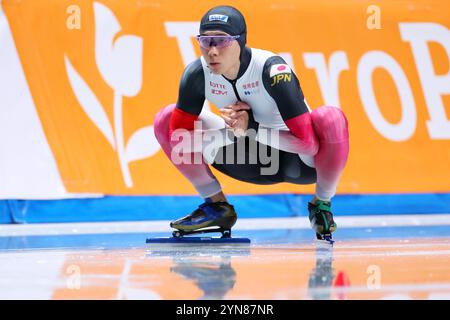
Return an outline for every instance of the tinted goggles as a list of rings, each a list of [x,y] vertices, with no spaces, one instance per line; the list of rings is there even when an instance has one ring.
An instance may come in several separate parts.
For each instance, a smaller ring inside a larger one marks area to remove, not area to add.
[[[222,48],[230,46],[232,42],[241,36],[237,35],[233,36],[229,35],[213,35],[209,36],[205,35],[197,35],[197,40],[200,46],[205,49],[209,49],[210,47],[214,46],[218,48]]]

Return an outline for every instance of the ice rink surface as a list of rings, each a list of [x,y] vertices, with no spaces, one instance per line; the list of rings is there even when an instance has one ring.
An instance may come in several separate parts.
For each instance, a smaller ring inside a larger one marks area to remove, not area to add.
[[[433,226],[426,218],[404,217],[405,226],[399,226],[393,218],[382,221],[362,223],[355,226],[338,217],[335,221],[342,223],[334,235],[336,242],[334,247],[319,244],[313,238],[314,234],[304,223],[288,225],[294,221],[275,219],[250,219],[240,222],[233,234],[234,237],[249,237],[253,242],[248,247],[224,246],[213,247],[199,246],[186,248],[172,247],[147,247],[145,238],[170,236],[170,231],[165,221],[122,223],[93,223],[38,225],[0,225],[0,299],[450,299],[450,220],[447,215],[439,215],[443,222]]]

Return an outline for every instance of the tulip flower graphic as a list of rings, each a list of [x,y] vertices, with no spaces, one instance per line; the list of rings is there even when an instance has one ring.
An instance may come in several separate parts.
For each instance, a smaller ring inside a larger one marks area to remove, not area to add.
[[[121,29],[120,25],[112,11],[102,4],[94,1],[95,31],[95,60],[101,75],[105,81],[114,90],[113,124],[111,124],[99,100],[81,76],[75,69],[66,55],[65,58],[66,69],[71,86],[82,108],[91,120],[103,134],[112,147],[117,152],[124,181],[127,187],[131,188],[133,184],[128,165],[133,161],[149,157],[156,153],[159,149],[159,145],[155,137],[152,125],[141,128],[134,132],[125,145],[123,134],[123,97],[132,97],[138,94],[142,85],[142,38],[131,35],[116,36]]]

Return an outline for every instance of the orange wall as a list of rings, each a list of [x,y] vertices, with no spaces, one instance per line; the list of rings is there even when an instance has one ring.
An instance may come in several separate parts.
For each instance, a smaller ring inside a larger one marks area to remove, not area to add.
[[[432,83],[423,84],[411,41],[402,38],[400,23],[428,22],[447,35],[438,42],[425,42],[436,77],[449,76],[450,36],[450,4],[444,1],[377,1],[381,16],[379,28],[369,29],[368,24],[375,15],[366,11],[373,1],[292,1],[227,1],[240,9],[247,18],[249,46],[273,51],[290,53],[308,103],[313,109],[335,99],[321,84],[315,70],[308,66],[306,54],[322,54],[328,67],[332,55],[344,57],[348,66],[337,78],[338,102],[350,121],[350,158],[337,191],[343,193],[414,192],[450,192],[450,123],[450,82],[442,84],[442,90],[432,104],[428,98],[438,86]],[[49,144],[57,162],[60,173],[69,192],[94,192],[114,194],[193,194],[195,189],[172,167],[162,152],[127,163],[131,185],[126,185],[118,154],[81,106],[68,78],[65,56],[97,98],[110,123],[114,123],[114,89],[99,69],[95,56],[96,45],[93,1],[89,0],[4,0],[2,4],[10,25],[33,98]],[[201,0],[193,2],[180,0],[162,1],[103,0],[99,2],[111,10],[120,24],[120,31],[113,37],[117,43],[121,36],[132,35],[142,39],[142,79],[136,94],[122,95],[122,120],[124,145],[139,129],[152,125],[154,116],[160,108],[176,101],[179,80],[184,67],[182,52],[176,38],[168,35],[165,22],[197,22],[206,10],[222,1]],[[371,77],[373,90],[381,114],[389,127],[393,127],[408,117],[398,139],[378,128],[366,111],[367,106],[362,99],[372,90],[358,79],[358,73],[363,71],[372,51],[397,65],[411,90],[412,100],[402,102],[392,75],[386,69],[376,68]],[[290,192],[313,192],[313,186],[299,186],[284,184],[273,186],[255,186],[234,181],[218,174],[226,192],[244,194]],[[66,21],[71,17],[66,8],[75,4],[80,10],[80,29],[69,29]],[[434,131],[427,124],[430,120],[443,125],[440,135]],[[200,54],[192,36],[191,42],[196,54]],[[427,37],[432,37],[433,27]]]

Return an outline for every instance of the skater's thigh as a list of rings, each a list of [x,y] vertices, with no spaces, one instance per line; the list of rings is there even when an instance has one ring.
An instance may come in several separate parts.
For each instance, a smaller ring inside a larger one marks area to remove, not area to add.
[[[216,169],[225,174],[237,180],[261,185],[274,184],[284,182],[288,182],[296,184],[310,184],[316,182],[316,173],[315,169],[308,166],[303,162],[297,154],[285,152],[259,143],[257,143],[257,148],[250,148],[247,143],[244,154],[240,155],[236,140],[235,143],[227,146],[220,149],[212,165]]]
[[[257,184],[271,184],[281,182],[281,178],[276,174],[269,176],[262,174],[264,168],[266,168],[270,166],[265,159],[261,159],[259,150],[260,145],[255,142],[251,143],[249,137],[243,137],[241,138],[235,138],[234,143],[220,148],[212,164],[213,167],[223,173],[237,180]],[[270,155],[271,150],[268,150],[268,154]]]
[[[283,151],[280,151],[280,174],[283,178],[283,181],[295,184],[311,184],[316,183],[317,178],[316,169],[305,164],[302,160],[299,155],[295,153],[291,153]]]

